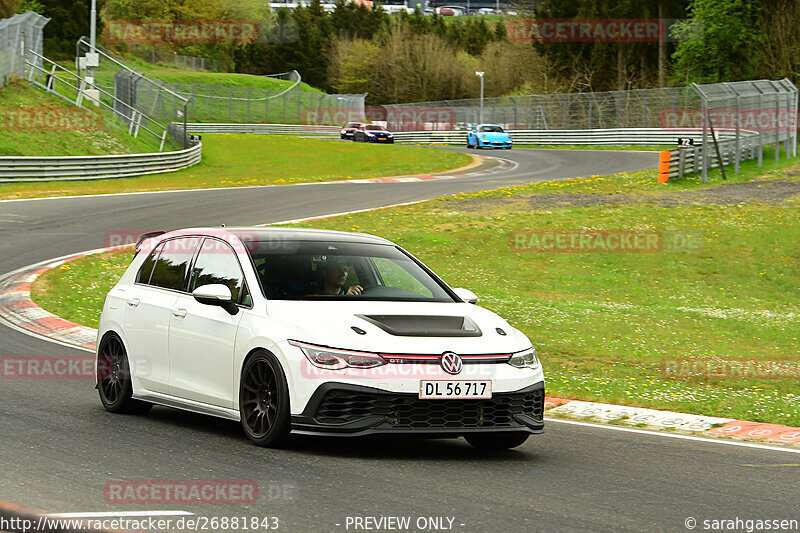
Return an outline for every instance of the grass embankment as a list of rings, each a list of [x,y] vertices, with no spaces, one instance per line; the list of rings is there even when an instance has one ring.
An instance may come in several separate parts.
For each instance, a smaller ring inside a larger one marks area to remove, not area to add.
[[[125,63],[131,68],[136,68],[145,72],[147,76],[166,83],[212,84],[223,85],[229,87],[239,87],[269,90],[279,92],[287,89],[293,85],[293,81],[264,76],[238,73],[225,73],[204,71],[200,70],[184,69],[169,65],[150,63],[137,58],[126,58]],[[113,63],[105,62],[96,72],[97,83],[101,85],[113,86],[113,78],[118,69]],[[297,89],[306,92],[321,93],[321,91],[301,81]],[[72,63],[63,65],[69,68],[75,68]]]
[[[800,348],[800,295],[797,284],[800,262],[800,223],[797,216],[800,167],[767,162],[763,171],[746,162],[741,175],[724,187],[718,178],[705,187],[695,178],[658,186],[653,171],[541,183],[447,197],[415,205],[344,216],[303,224],[314,227],[373,233],[394,240],[417,255],[453,286],[469,287],[479,295],[480,304],[501,314],[533,340],[545,365],[549,395],[800,426],[800,386],[797,380],[716,379],[700,376],[675,378],[661,373],[662,361],[704,357],[739,361],[796,357]],[[34,286],[37,300],[51,311],[93,325],[105,292],[130,258],[121,253],[111,258],[88,258],[42,277]],[[511,247],[514,230],[615,231],[653,231],[691,237],[692,247],[651,253],[585,253],[521,252]],[[42,296],[40,286],[58,287],[56,279],[65,289]],[[768,183],[745,183],[755,177]]]
[[[124,131],[118,130],[95,120],[86,120],[82,117],[92,116],[61,99],[20,80],[15,80],[0,89],[0,126],[2,130],[0,137],[0,156],[69,156],[137,153],[157,151],[158,145],[131,137]],[[72,128],[53,130],[56,126],[47,124],[45,129],[31,118],[24,124],[20,124],[18,112],[22,108],[29,113],[51,110],[56,112],[53,116],[63,116],[78,117],[70,123]],[[80,116],[70,115],[76,111]]]
[[[469,164],[472,160],[469,156],[456,152],[422,147],[335,142],[318,139],[305,139],[284,135],[219,134],[203,136],[203,160],[195,166],[176,172],[118,179],[86,181],[0,184],[0,199],[167,190],[266,185],[280,185],[304,182],[315,182],[413,174],[426,174],[458,168]]]

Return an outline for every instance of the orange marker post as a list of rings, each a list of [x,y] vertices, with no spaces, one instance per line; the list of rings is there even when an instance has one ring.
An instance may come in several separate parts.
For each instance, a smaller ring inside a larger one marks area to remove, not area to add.
[[[658,183],[667,183],[669,180],[669,170],[671,155],[671,151],[661,151],[660,154],[658,170]]]

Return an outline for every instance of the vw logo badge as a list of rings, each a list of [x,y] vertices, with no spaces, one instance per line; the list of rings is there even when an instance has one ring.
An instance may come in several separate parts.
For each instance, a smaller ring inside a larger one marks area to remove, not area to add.
[[[444,371],[452,375],[458,374],[462,371],[463,365],[462,359],[456,354],[452,352],[446,352],[441,356],[440,364]]]

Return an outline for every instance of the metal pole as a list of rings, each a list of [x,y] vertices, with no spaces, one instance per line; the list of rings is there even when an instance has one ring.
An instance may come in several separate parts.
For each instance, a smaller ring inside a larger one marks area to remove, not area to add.
[[[96,53],[96,19],[97,17],[96,0],[91,0],[90,23],[90,53]],[[88,72],[88,76],[91,80],[90,87],[92,90],[94,87],[94,67],[88,66],[87,68]]]
[[[691,87],[701,99],[702,124],[703,124],[701,152],[702,162],[702,183],[707,183],[709,159],[707,155],[708,149],[708,123],[709,119],[708,108],[708,101],[706,96],[700,88],[698,84],[692,82]],[[695,159],[695,165],[698,163]]]

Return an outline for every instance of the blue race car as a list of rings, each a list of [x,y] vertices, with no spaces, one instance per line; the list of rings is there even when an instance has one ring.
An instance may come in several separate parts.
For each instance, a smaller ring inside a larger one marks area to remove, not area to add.
[[[482,124],[474,127],[468,131],[467,138],[467,148],[481,148],[488,147],[512,149],[512,138],[510,134],[504,131],[501,126],[488,124]]]

